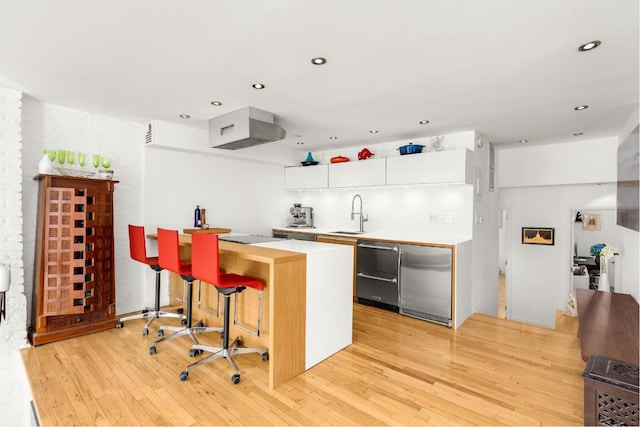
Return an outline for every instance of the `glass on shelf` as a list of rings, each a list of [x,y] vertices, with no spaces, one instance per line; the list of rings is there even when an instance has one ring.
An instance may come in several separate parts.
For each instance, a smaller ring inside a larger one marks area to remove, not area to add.
[[[94,168],[98,168],[100,166],[101,160],[101,156],[98,154],[93,154],[92,159],[93,164]]]
[[[57,151],[57,155],[58,163],[63,166],[66,160],[66,155],[67,151],[65,150],[59,150]]]
[[[112,161],[110,157],[102,157],[101,161],[102,165],[105,169],[109,169],[111,166]]]
[[[78,163],[81,168],[82,168],[85,166],[86,162],[86,153],[78,153]]]
[[[71,150],[67,150],[66,154],[67,160],[67,162],[72,168],[75,163],[75,152]]]
[[[45,152],[45,154],[47,154],[49,159],[51,162],[55,161],[56,157],[56,150],[50,149],[46,149]]]

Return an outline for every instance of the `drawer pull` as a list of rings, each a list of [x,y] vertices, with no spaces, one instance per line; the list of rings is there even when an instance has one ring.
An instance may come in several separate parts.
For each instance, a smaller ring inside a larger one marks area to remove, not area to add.
[[[370,249],[377,249],[382,250],[393,251],[398,252],[398,248],[397,246],[389,247],[373,245],[363,244],[358,244],[358,247]]]
[[[395,278],[391,279],[375,276],[369,275],[362,273],[357,273],[357,276],[370,279],[388,282],[393,283],[397,283],[397,279]]]

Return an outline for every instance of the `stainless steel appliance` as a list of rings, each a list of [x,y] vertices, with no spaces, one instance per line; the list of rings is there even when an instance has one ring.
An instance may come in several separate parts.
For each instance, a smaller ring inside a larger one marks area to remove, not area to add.
[[[316,234],[306,233],[284,232],[279,232],[281,231],[275,232],[275,230],[272,234],[274,238],[285,239],[301,240],[312,241],[316,241]]]
[[[356,296],[359,303],[378,307],[398,312],[398,302],[399,244],[387,242],[365,241],[359,240],[357,246]]]
[[[452,250],[448,248],[434,247],[402,244],[400,248],[400,270],[399,303],[400,313],[446,325],[451,327],[452,313],[451,307],[452,297]]]
[[[295,203],[289,210],[290,216],[287,222],[287,227],[298,228],[313,228],[313,208],[309,207],[303,207],[300,203]]]

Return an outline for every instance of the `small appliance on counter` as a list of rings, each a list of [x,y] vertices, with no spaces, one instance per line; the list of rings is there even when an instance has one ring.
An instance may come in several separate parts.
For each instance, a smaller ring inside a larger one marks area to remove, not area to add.
[[[309,207],[304,207],[299,203],[294,203],[293,207],[289,208],[290,217],[287,222],[287,227],[296,228],[313,228],[313,213],[312,215],[313,208]]]

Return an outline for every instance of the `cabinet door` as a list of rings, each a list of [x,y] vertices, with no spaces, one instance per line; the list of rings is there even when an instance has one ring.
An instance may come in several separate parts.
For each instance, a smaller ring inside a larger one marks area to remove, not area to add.
[[[448,150],[393,157],[387,158],[387,178],[386,183],[390,185],[409,184],[465,184],[471,184],[473,179],[473,169],[472,154],[470,150],[462,149],[458,150]]]
[[[313,165],[315,166],[299,167],[285,167],[285,189],[289,190],[294,189],[311,189],[328,188],[328,165]]]
[[[115,302],[115,298],[112,285],[115,281],[114,274],[113,257],[113,221],[112,212],[113,194],[109,191],[88,188],[86,201],[87,221],[86,228],[87,252],[85,262],[85,273],[87,280],[87,294],[93,293],[91,310],[107,307]]]
[[[329,187],[336,188],[370,186],[378,186],[385,185],[385,158],[380,159],[369,159],[365,160],[331,164],[329,167]]]
[[[42,311],[45,316],[83,313],[85,304],[84,281],[84,243],[85,239],[84,226],[85,215],[84,210],[85,197],[83,193],[74,188],[47,188],[45,196],[46,206],[44,229],[46,240],[44,251],[44,259],[43,302]]]

